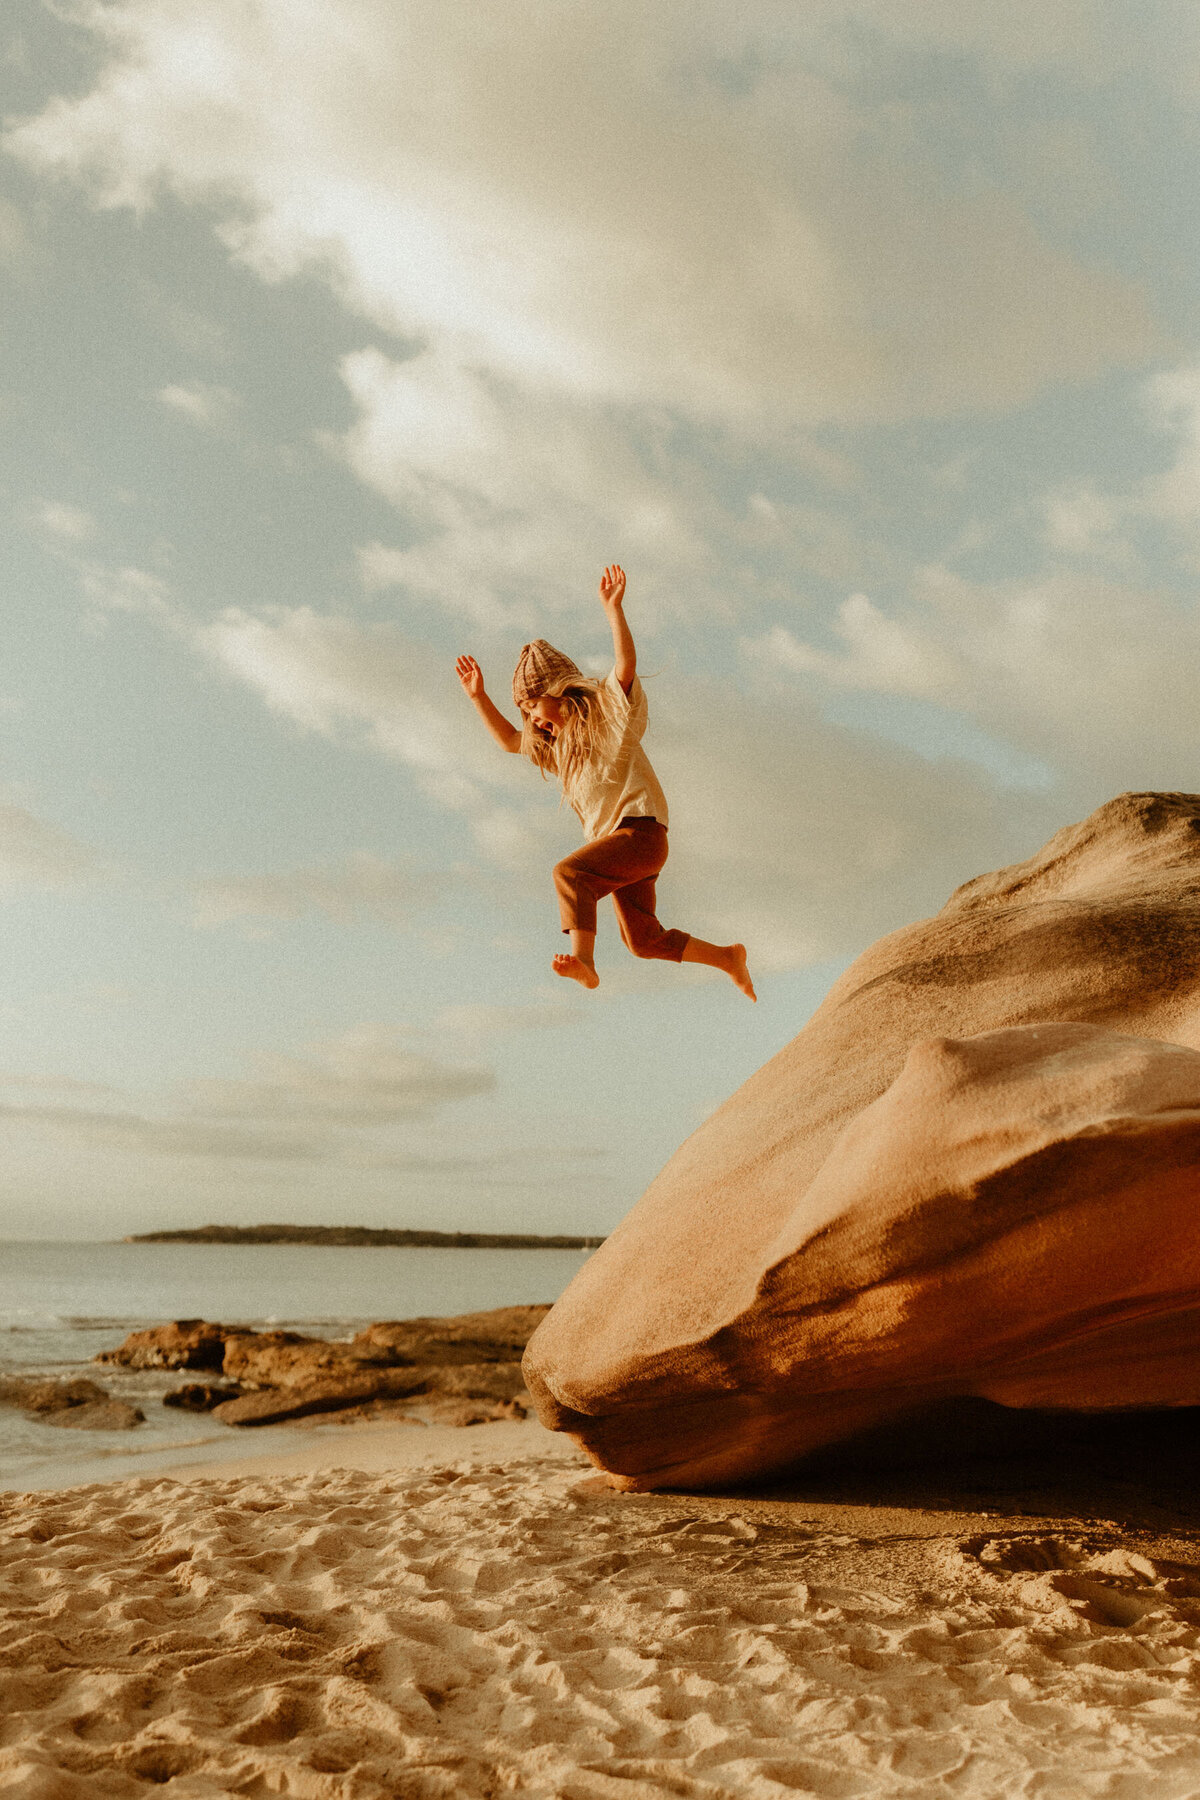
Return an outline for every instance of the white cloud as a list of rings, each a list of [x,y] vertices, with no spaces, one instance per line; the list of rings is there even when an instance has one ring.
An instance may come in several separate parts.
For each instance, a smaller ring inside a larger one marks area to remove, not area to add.
[[[1148,395],[1152,419],[1159,429],[1176,440],[1176,456],[1171,468],[1149,479],[1127,500],[1127,509],[1194,531],[1200,519],[1200,362],[1165,372],[1151,382]]]
[[[959,8],[938,7],[936,32],[920,27],[921,8],[878,4],[800,11],[760,0],[731,21],[727,7],[681,5],[560,8],[552,34],[533,0],[490,14],[399,10],[382,0],[342,0],[299,28],[290,8],[247,9],[232,0],[130,0],[83,15],[108,57],[89,93],[57,100],[9,134],[9,146],[33,165],[86,179],[107,205],[151,206],[164,191],[218,208],[234,251],[270,280],[312,268],[327,275],[347,303],[389,330],[434,342],[456,368],[484,368],[532,389],[621,404],[663,405],[730,423],[887,416],[1019,403],[1045,382],[1143,357],[1156,335],[1134,286],[1046,241],[1007,195],[981,183],[960,194],[930,167],[910,126],[912,102],[884,111],[844,78],[858,40],[876,60],[892,39],[959,43],[978,57],[1068,53],[1065,30],[954,24]],[[833,57],[836,80],[815,72]]]
[[[188,419],[195,424],[208,428],[224,424],[236,410],[239,404],[239,397],[226,387],[198,382],[187,384],[169,384],[158,389],[156,397],[162,405]]]
[[[726,683],[677,683],[655,705],[653,756],[671,806],[671,856],[659,884],[661,921],[715,941],[746,941],[758,968],[798,967],[854,952],[885,932],[937,909],[961,880],[1031,851],[1060,821],[1038,796],[1008,792],[981,769],[955,759],[930,760],[826,720],[779,679],[765,680],[749,696]]]
[[[92,607],[90,624],[100,628],[112,614],[122,613],[150,618],[160,624],[183,623],[166,582],[153,571],[134,565],[102,561],[86,552],[85,546],[99,534],[98,522],[90,512],[63,502],[43,501],[32,510],[30,520],[48,536],[49,549],[76,575],[82,595]]]
[[[166,583],[154,573],[133,566],[113,567],[95,563],[78,564],[81,587],[85,596],[102,614],[125,613],[146,616],[163,622],[175,616]]]
[[[1116,535],[1123,509],[1119,504],[1083,485],[1054,491],[1045,500],[1046,538],[1051,549],[1071,555],[1101,555],[1110,560],[1126,554],[1127,548]]]
[[[1018,406],[1045,386],[1145,359],[1159,339],[1140,289],[1047,236],[1013,190],[936,163],[939,125],[958,128],[954,93],[917,95],[906,75],[913,56],[957,46],[984,74],[1044,64],[1062,81],[1093,81],[1139,46],[1103,6],[1070,0],[1051,22],[1027,2],[986,19],[981,9],[890,0],[784,4],[564,7],[547,34],[543,10],[526,0],[485,16],[393,7],[384,0],[331,0],[311,30],[284,7],[248,9],[231,0],[125,0],[84,15],[105,57],[89,92],[55,101],[7,136],[9,148],[36,169],[77,177],[102,204],[150,207],[168,194],[211,211],[232,251],[267,280],[316,273],[359,315],[407,342],[404,352],[365,345],[341,364],[357,418],[329,447],[405,516],[402,541],[363,544],[359,571],[370,592],[399,589],[407,606],[447,609],[494,639],[579,608],[600,566],[616,557],[637,568],[642,639],[685,611],[720,619],[765,591],[749,552],[792,553],[813,576],[868,582],[879,554],[850,523],[765,491],[749,509],[734,494],[747,446],[776,452],[789,489],[795,467],[844,483],[846,464],[805,427]],[[426,790],[468,809],[489,785],[437,708],[379,693],[399,653],[384,645],[380,672],[341,670],[327,624],[323,684],[310,640],[303,677],[285,664],[300,625],[230,614],[208,634],[214,650],[289,715],[328,731],[363,722],[376,743],[424,771]],[[230,405],[227,390],[192,382],[164,387],[159,398],[203,423]],[[160,585],[92,572],[105,606],[166,605]],[[1050,521],[1061,539],[1084,529],[1063,502]],[[1018,149],[1027,134],[997,111],[989,123]],[[1086,136],[1073,150],[1081,190],[1092,177]],[[883,654],[878,618],[858,652]]]
[[[397,362],[374,349],[345,358],[341,369],[360,416],[337,447],[359,478],[401,508],[420,535],[404,550],[372,543],[360,551],[360,572],[369,591],[402,586],[409,598],[437,605],[490,631],[530,631],[538,618],[578,609],[602,568],[618,556],[637,566],[639,604],[648,620],[681,610],[683,588],[690,608],[712,604],[703,523],[716,509],[708,481],[698,475],[687,485],[673,483],[654,459],[640,453],[624,418],[601,406],[586,408],[456,364],[431,352]]]
[[[934,640],[933,634],[888,618],[863,594],[853,594],[839,607],[833,629],[845,647],[839,652],[827,652],[800,641],[786,626],[776,626],[760,640],[749,640],[744,647],[755,662],[763,666],[821,675],[834,685],[928,698],[939,698],[954,694],[961,673],[952,655]]]
[[[189,1082],[173,1104],[153,1111],[113,1106],[0,1102],[0,1122],[70,1135],[90,1145],[130,1153],[217,1160],[312,1163],[338,1162],[357,1167],[445,1169],[473,1166],[472,1159],[440,1159],[365,1135],[427,1119],[449,1104],[492,1091],[495,1074],[487,1067],[453,1064],[410,1049],[402,1028],[366,1025],[311,1046],[305,1056],[261,1055],[248,1078]],[[60,1077],[0,1076],[0,1086],[54,1089],[66,1096],[116,1093],[110,1088]]]
[[[107,862],[93,850],[57,828],[37,818],[27,809],[16,804],[0,802],[0,889],[11,889],[26,885],[49,888],[68,888],[97,878],[108,872]]]
[[[94,535],[96,531],[96,522],[93,516],[83,509],[59,502],[45,501],[38,507],[37,514],[39,522],[56,537],[73,542],[80,542]]]
[[[1182,540],[1196,558],[1200,549],[1200,363],[1192,362],[1159,373],[1147,383],[1142,396],[1146,420],[1155,438],[1173,445],[1173,456],[1168,466],[1121,489],[1102,493],[1085,483],[1054,490],[1045,497],[1046,539],[1052,549],[1069,556],[1101,557],[1114,566],[1132,565],[1135,553],[1129,536],[1132,528],[1149,523],[1174,536],[1173,548]]]
[[[117,1090],[111,1084],[52,1074],[23,1074],[11,1072],[0,1072],[0,1088],[24,1088],[79,1096],[86,1095],[99,1096],[116,1094]]]
[[[1127,788],[1190,789],[1195,783],[1194,695],[1200,688],[1200,608],[1166,592],[1064,568],[1024,581],[971,582],[941,567],[919,573],[906,604],[887,617],[874,607],[856,609],[854,629],[843,629],[844,652],[823,652],[798,642],[782,627],[752,647],[762,667],[764,657],[822,685],[923,698],[945,705],[993,737],[1049,764],[1060,782],[1058,805],[1090,805]]]
[[[577,1023],[584,1015],[579,1007],[559,1002],[518,1006],[501,1006],[482,1003],[470,1003],[441,1008],[435,1021],[435,1028],[473,1040],[480,1040],[517,1031],[542,1031]]]
[[[313,911],[343,925],[367,918],[398,929],[411,924],[413,917],[439,890],[436,878],[368,852],[357,852],[340,865],[243,876],[230,876],[199,881],[194,890],[194,923],[203,929],[245,919],[295,920]]]
[[[308,1056],[262,1055],[257,1060],[258,1076],[243,1080],[213,1080],[191,1083],[188,1092],[192,1109],[209,1115],[323,1122],[340,1126],[384,1126],[428,1116],[447,1103],[492,1091],[497,1082],[491,1069],[451,1065],[412,1050],[406,1041],[408,1034],[393,1027],[365,1025],[313,1046]]]
[[[129,1111],[77,1107],[0,1104],[0,1122],[67,1134],[91,1146],[142,1156],[148,1154],[202,1159],[301,1162],[328,1161],[336,1149],[326,1136],[300,1125],[290,1130],[232,1126],[214,1122],[152,1117]]]
[[[375,750],[409,764],[425,791],[450,807],[467,808],[478,803],[483,788],[513,784],[515,758],[506,757],[484,734],[456,679],[451,658],[441,659],[389,623],[368,624],[307,609],[275,607],[258,614],[231,608],[196,635],[199,645],[260,694],[273,710],[307,729],[332,737],[359,733]],[[508,676],[492,682],[503,703]]]

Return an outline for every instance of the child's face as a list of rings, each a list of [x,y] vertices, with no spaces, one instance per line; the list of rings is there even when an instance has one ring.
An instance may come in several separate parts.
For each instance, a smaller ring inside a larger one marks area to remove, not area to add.
[[[564,699],[543,696],[522,704],[522,711],[533,727],[552,738],[556,738],[567,718],[567,708]]]

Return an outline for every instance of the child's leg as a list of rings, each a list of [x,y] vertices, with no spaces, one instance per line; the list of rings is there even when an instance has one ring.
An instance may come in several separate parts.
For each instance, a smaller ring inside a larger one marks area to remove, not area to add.
[[[594,965],[595,932],[587,932],[573,929],[568,932],[571,946],[571,953],[559,953],[552,958],[552,968],[556,974],[579,981],[585,988],[593,988],[599,985],[599,978]]]
[[[681,961],[699,963],[717,968],[728,974],[738,988],[752,1000],[758,999],[748,970],[745,946],[741,944],[718,946],[690,936],[682,955]]]
[[[552,965],[556,973],[578,981],[588,989],[599,985],[594,963],[597,900],[601,897],[657,871],[663,859],[653,834],[643,829],[620,827],[613,834],[588,844],[555,866],[554,879],[559,901],[562,928],[571,938],[571,952],[554,957]]]
[[[633,828],[651,861],[644,876],[613,891],[613,901],[624,942],[635,957],[700,963],[720,969],[753,1001],[757,998],[748,970],[745,947],[739,943],[720,947],[678,930],[663,929],[656,916],[656,877],[667,859],[667,831],[651,824]]]
[[[613,903],[624,943],[634,957],[678,962],[684,959],[689,938],[684,931],[663,928],[656,917],[656,879],[653,875],[613,891]]]
[[[677,930],[667,930],[660,925],[656,915],[656,882],[652,877],[614,892],[613,901],[625,943],[635,957],[700,963],[717,968],[728,974],[742,992],[752,999],[757,997],[748,972],[745,948],[740,944],[717,946]]]

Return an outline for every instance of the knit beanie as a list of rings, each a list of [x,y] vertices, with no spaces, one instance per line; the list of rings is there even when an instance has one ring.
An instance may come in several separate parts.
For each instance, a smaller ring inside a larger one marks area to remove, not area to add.
[[[571,681],[582,677],[582,672],[572,660],[545,640],[539,639],[523,645],[513,678],[513,699],[519,708],[523,703],[550,694],[552,689],[559,689]]]

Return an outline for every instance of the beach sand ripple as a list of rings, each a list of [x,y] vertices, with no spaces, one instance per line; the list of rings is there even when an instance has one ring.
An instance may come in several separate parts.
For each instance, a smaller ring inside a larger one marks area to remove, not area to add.
[[[18,1800],[118,1800],[155,1791],[171,1796],[280,1795],[316,1800],[446,1800],[514,1794],[557,1800],[910,1797],[1174,1800],[1200,1795],[1200,1567],[1131,1546],[1127,1531],[866,1538],[799,1517],[771,1524],[759,1508],[667,1495],[617,1496],[560,1457],[507,1464],[195,1481],[146,1480],[0,1498],[0,1787]]]

